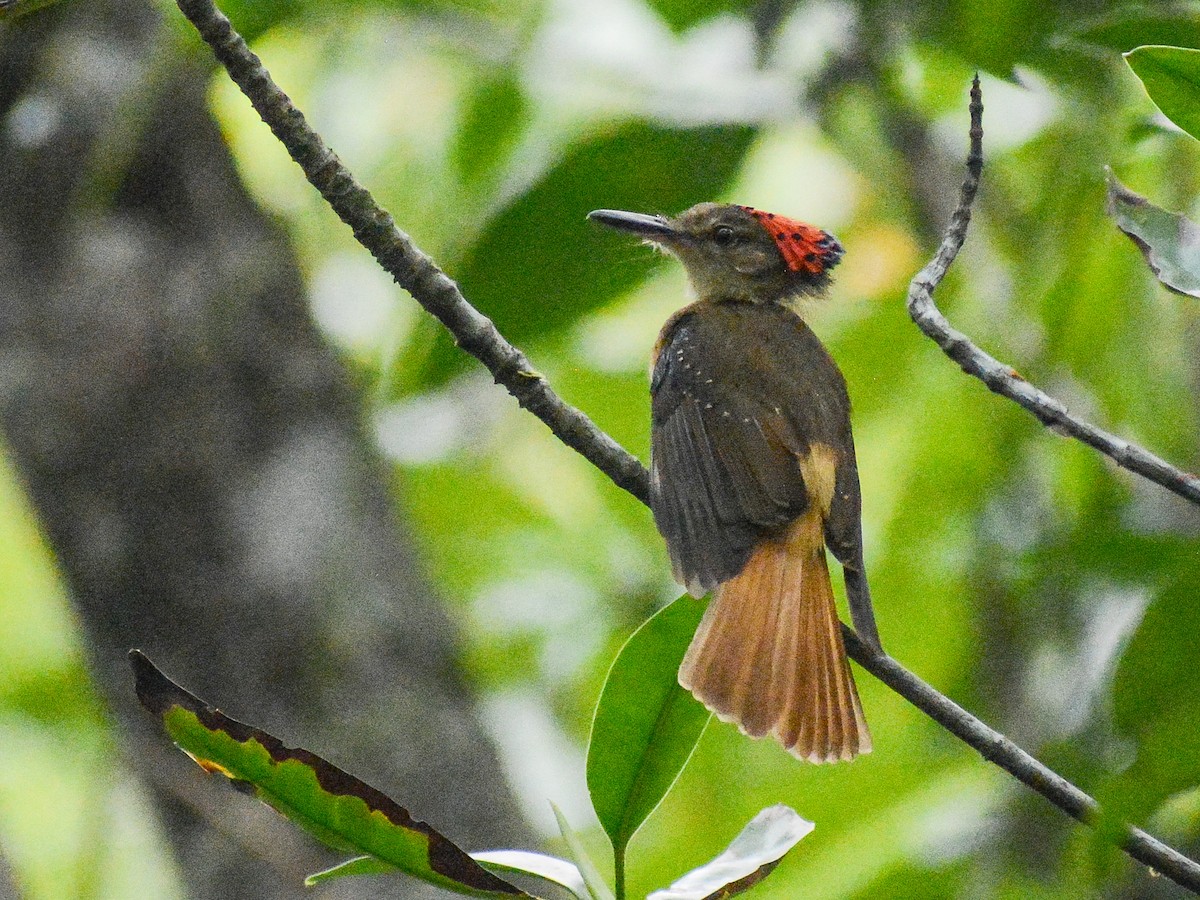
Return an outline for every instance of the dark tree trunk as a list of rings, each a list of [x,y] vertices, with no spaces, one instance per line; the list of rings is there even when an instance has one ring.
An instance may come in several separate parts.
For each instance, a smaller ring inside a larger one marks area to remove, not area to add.
[[[249,201],[204,102],[209,63],[197,44],[185,59],[149,2],[65,3],[0,32],[0,424],[80,610],[95,675],[117,716],[132,763],[152,787],[194,898],[301,896],[301,877],[333,859],[269,811],[203,778],[135,704],[125,653],[139,646],[169,674],[208,701],[328,757],[390,793],[421,817],[471,848],[521,841],[523,827],[458,669],[454,629],[418,567],[410,538],[395,519],[384,468],[364,437],[357,394],[310,322],[295,261],[283,233]],[[348,882],[322,895],[417,896],[414,882]]]

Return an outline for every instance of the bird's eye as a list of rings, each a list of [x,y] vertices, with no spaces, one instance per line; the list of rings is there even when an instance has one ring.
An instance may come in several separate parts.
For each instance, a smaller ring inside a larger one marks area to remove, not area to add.
[[[733,243],[736,236],[734,231],[730,226],[722,225],[715,228],[713,234],[713,240],[720,246],[727,246]]]

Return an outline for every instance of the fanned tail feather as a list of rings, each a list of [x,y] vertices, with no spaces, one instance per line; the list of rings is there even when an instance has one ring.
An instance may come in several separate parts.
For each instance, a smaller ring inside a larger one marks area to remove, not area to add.
[[[822,521],[814,509],[793,523],[782,537],[762,542],[740,574],[717,588],[681,666],[678,681],[721,719],[735,723],[752,738],[772,734],[795,756],[814,762],[844,761],[871,750],[871,739],[844,648],[824,550]]]

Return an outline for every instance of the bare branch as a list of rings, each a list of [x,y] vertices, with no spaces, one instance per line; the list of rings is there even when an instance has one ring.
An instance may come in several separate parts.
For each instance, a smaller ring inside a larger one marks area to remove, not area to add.
[[[518,402],[543,420],[553,433],[644,504],[648,498],[648,474],[640,462],[595,425],[586,415],[562,401],[541,376],[531,370],[527,357],[499,334],[492,322],[467,303],[455,284],[401,231],[316,134],[211,0],[177,0],[178,4],[309,179],[382,266],[455,336],[458,345],[481,361]],[[849,655],[886,685],[981,754],[1079,821],[1094,825],[1099,815],[1096,801],[884,654],[863,642],[852,629],[842,625]],[[930,296],[962,243],[981,166],[979,120],[982,112],[977,81],[973,90],[972,150],[963,197],[939,254],[915,281]],[[1200,894],[1200,865],[1138,829],[1130,829],[1117,840],[1131,857]]]
[[[843,624],[843,634],[849,654],[865,669],[982,755],[1080,822],[1096,828],[1101,817],[1100,807],[1093,798],[945,696],[938,692],[885,653],[874,649]],[[1132,857],[1196,893],[1200,893],[1200,865],[1142,830],[1127,826],[1116,840],[1119,846]]]
[[[1180,470],[1144,448],[1109,433],[1069,413],[1063,403],[1027,382],[1011,367],[1003,364],[979,348],[964,334],[953,328],[934,302],[933,294],[963,244],[971,217],[971,207],[979,184],[982,165],[982,102],[977,75],[971,90],[970,151],[958,206],[936,255],[911,281],[907,302],[909,314],[918,327],[967,373],[979,379],[992,391],[1014,401],[1057,432],[1077,439],[1114,460],[1119,465],[1195,503],[1200,504],[1200,477]]]

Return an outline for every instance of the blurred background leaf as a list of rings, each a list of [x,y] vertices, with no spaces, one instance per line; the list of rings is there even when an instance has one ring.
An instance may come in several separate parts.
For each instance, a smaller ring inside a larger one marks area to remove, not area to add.
[[[683,209],[707,197],[720,195],[736,172],[755,134],[749,127],[666,128],[637,121],[573,145],[565,159],[492,218],[452,270],[466,296],[490,315],[507,338],[522,345],[535,336],[551,336],[644,279],[653,258],[649,253],[630,259],[629,245],[597,231],[584,220],[601,196],[610,207],[662,212]],[[458,351],[447,336],[438,334],[439,349],[431,358],[433,380],[468,367],[471,361]]]

